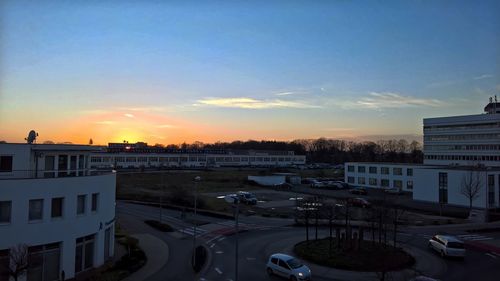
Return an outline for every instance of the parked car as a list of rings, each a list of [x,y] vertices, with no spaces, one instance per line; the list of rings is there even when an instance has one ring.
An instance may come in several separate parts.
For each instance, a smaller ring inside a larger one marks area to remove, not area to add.
[[[239,199],[241,203],[244,203],[248,205],[255,205],[257,204],[257,200],[256,196],[252,193],[244,191],[239,191],[238,194]]]
[[[360,207],[367,208],[371,207],[371,203],[365,199],[363,198],[352,198],[348,199],[348,204],[352,205],[350,206],[355,206]]]
[[[277,184],[273,186],[277,189],[287,190],[291,190],[293,187],[293,185],[289,183],[280,183],[282,184]]]
[[[367,195],[367,190],[365,188],[357,187],[358,188],[354,188],[349,191],[351,194],[366,195]]]
[[[334,181],[334,183],[338,189],[345,189],[349,188],[349,185],[347,183],[340,181]]]
[[[440,281],[440,280],[424,276],[418,276],[416,277],[415,277],[409,280],[410,281]]]
[[[283,277],[287,279],[296,281],[301,280],[311,280],[311,270],[307,266],[302,264],[299,260],[291,256],[283,254],[277,253],[270,256],[266,266],[266,270],[269,275],[277,275]]]
[[[388,188],[390,189],[385,189],[384,192],[390,194],[400,195],[404,193],[401,189],[397,188]]]
[[[455,257],[465,257],[466,252],[463,241],[462,241],[455,237],[450,235],[434,235],[429,241],[428,246],[436,251],[443,257],[448,257],[446,256]]]
[[[324,182],[319,181],[315,181],[311,183],[311,187],[314,188],[321,188],[326,186],[327,184]]]

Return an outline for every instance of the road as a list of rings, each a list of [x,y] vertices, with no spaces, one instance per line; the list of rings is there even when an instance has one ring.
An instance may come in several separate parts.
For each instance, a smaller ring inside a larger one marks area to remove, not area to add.
[[[235,243],[236,235],[224,235],[225,231],[233,228],[234,221],[201,216],[200,219],[210,222],[199,227],[198,236],[199,243],[204,243],[210,249],[212,258],[209,268],[200,276],[194,275],[189,264],[192,247],[192,238],[191,225],[179,219],[181,212],[168,210],[163,212],[163,219],[177,229],[184,233],[161,233],[145,225],[143,219],[159,219],[159,209],[153,207],[122,203],[118,203],[117,212],[119,220],[125,224],[130,231],[151,233],[164,241],[170,246],[170,256],[169,260],[162,270],[152,275],[147,281],[174,280],[206,280],[210,281],[235,280]],[[428,249],[427,244],[429,237],[437,232],[446,232],[451,234],[462,235],[462,238],[481,240],[482,239],[500,238],[500,233],[484,235],[470,235],[463,229],[457,227],[448,229],[441,227],[437,230],[430,227],[424,228],[406,228],[399,234],[398,239],[402,244],[416,249],[423,256],[431,276],[443,280],[497,280],[500,275],[500,257],[487,253],[469,250],[464,260],[443,259]],[[265,264],[269,255],[276,252],[290,252],[294,244],[304,239],[304,229],[286,226],[291,222],[286,220],[239,216],[242,226],[247,227],[248,231],[238,234],[239,242],[239,281],[252,280],[281,280],[276,277],[268,277],[265,271]],[[313,273],[322,273],[314,275],[314,280],[374,280],[373,274],[362,274],[355,278],[334,270],[328,271],[310,264]],[[320,236],[326,236],[326,229],[320,229]],[[404,280],[393,277],[393,280]]]

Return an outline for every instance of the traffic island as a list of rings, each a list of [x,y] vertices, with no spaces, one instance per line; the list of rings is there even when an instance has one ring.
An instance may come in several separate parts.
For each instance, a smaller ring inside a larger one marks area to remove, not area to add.
[[[376,272],[385,272],[401,270],[413,266],[415,262],[414,258],[404,250],[387,244],[364,240],[342,241],[337,241],[334,239],[327,238],[321,239],[298,242],[294,247],[294,251],[296,255],[303,259],[319,265],[340,269],[353,271]]]

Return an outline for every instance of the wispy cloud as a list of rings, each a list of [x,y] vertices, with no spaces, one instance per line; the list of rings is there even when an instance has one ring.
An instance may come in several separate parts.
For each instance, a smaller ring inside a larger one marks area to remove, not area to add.
[[[106,120],[104,121],[99,121],[95,122],[95,124],[106,125],[112,125],[116,123],[117,122],[113,121]]]
[[[133,114],[127,113],[125,114],[124,115],[124,116],[130,118],[134,118],[135,116]]]
[[[173,125],[167,124],[163,124],[155,126],[158,128],[168,128],[168,129],[172,128],[176,128],[178,127]]]
[[[384,92],[383,93],[371,92],[368,97],[360,98],[362,99],[355,103],[360,106],[373,109],[392,108],[401,108],[421,106],[436,107],[442,105],[441,101],[436,99],[432,99],[418,98],[410,96],[405,96],[398,93]]]
[[[442,81],[439,81],[433,82],[427,85],[427,87],[432,88],[437,88],[441,87],[450,86],[458,83],[458,81],[454,80],[446,80]]]
[[[156,112],[167,111],[168,109],[169,108],[158,106],[146,106],[142,107],[118,107],[117,110],[127,111],[140,112]]]
[[[256,109],[284,108],[321,108],[321,106],[309,104],[302,101],[293,101],[276,99],[268,100],[262,100],[253,98],[243,97],[238,97],[234,98],[207,98],[198,100],[196,106],[209,106],[229,108]]]
[[[479,80],[491,78],[494,76],[491,74],[483,74],[478,76],[477,76],[473,78],[475,80]]]
[[[280,92],[282,93],[277,93],[274,95],[279,96],[286,96],[293,95],[296,93],[294,92]]]
[[[353,131],[356,129],[352,128],[324,128],[323,131],[336,132],[344,132]]]

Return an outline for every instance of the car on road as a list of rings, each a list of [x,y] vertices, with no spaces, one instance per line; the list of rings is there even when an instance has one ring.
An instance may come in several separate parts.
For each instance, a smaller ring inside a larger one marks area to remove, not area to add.
[[[287,182],[279,184],[274,185],[275,188],[279,190],[291,190],[293,187],[293,185],[289,183],[285,183]]]
[[[351,198],[347,200],[349,205],[358,207],[367,208],[371,207],[371,203],[365,199],[363,198]]]
[[[296,281],[311,280],[311,270],[307,266],[302,264],[299,260],[293,257],[285,254],[277,253],[276,254],[272,254],[269,258],[266,266],[266,270],[269,275],[277,275],[285,278],[291,280]]]
[[[384,190],[385,193],[390,194],[400,195],[404,193],[401,189],[397,188],[389,188]]]
[[[358,188],[354,188],[348,191],[352,194],[363,195],[367,195],[367,191],[366,188],[356,187]]]
[[[248,205],[256,205],[258,200],[257,200],[256,196],[252,193],[244,191],[239,191],[237,195],[241,203],[244,203]]]
[[[463,241],[453,236],[449,235],[435,235],[429,240],[428,247],[436,251],[443,257],[460,257],[464,259],[466,252]]]

